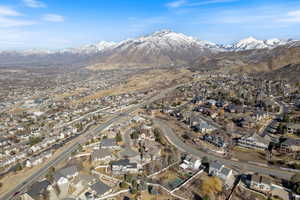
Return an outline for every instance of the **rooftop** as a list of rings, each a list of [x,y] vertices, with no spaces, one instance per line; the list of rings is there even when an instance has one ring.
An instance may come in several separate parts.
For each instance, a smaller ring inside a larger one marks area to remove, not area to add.
[[[102,182],[100,181],[97,182],[91,186],[91,188],[94,192],[95,191],[97,196],[101,196],[108,192],[110,189],[111,191],[111,187],[110,187]]]

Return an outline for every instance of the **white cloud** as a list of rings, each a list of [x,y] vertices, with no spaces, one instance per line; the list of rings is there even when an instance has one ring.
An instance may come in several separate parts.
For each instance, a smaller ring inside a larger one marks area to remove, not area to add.
[[[239,0],[214,0],[198,1],[194,1],[182,0],[178,0],[176,1],[170,2],[166,4],[167,7],[172,8],[177,8],[185,6],[188,7],[202,6],[212,4],[224,3],[228,3],[237,1]]]
[[[36,22],[28,20],[12,19],[5,17],[1,17],[0,15],[0,26],[1,28],[18,27],[23,26],[27,26],[31,25],[36,24]]]
[[[237,1],[239,0],[208,0],[206,1],[196,2],[192,2],[187,5],[190,6],[200,6],[212,4],[224,3],[228,3]]]
[[[9,7],[4,6],[0,6],[0,16],[20,16],[21,14],[13,9]]]
[[[286,17],[285,17],[276,21],[280,22],[291,22],[300,23],[300,10],[294,10],[296,11],[291,11],[287,13]]]
[[[63,16],[55,14],[47,14],[42,17],[42,18],[44,21],[57,22],[63,22],[65,19]]]
[[[166,4],[167,7],[172,8],[177,8],[182,6],[186,4],[187,2],[187,0],[175,0],[177,1],[170,2]]]
[[[24,4],[29,7],[34,8],[41,8],[46,7],[46,4],[44,2],[36,0],[23,0]]]

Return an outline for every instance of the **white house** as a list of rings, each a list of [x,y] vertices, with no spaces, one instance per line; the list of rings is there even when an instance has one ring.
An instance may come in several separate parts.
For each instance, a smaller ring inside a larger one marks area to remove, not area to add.
[[[180,165],[181,168],[184,169],[198,170],[200,168],[201,164],[201,160],[190,157],[192,156],[187,156]]]
[[[31,167],[41,164],[43,161],[43,157],[41,156],[36,156],[38,157],[34,157],[26,161],[26,167]]]
[[[256,134],[254,134],[250,136],[244,136],[238,139],[237,141],[237,145],[246,148],[248,148],[262,150],[266,150],[268,148],[270,141]]]
[[[138,171],[138,167],[137,163],[132,163],[127,159],[121,159],[123,160],[113,161],[111,164],[111,169],[113,173],[117,174],[121,174],[129,172],[132,173],[137,173]]]
[[[210,163],[209,168],[209,174],[218,177],[224,181],[224,185],[226,189],[231,188],[234,182],[233,175],[233,170],[225,167],[225,166],[217,161]]]

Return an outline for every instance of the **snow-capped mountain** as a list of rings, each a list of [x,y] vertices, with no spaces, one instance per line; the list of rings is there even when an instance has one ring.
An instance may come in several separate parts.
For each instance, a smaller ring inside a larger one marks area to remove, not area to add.
[[[282,40],[278,39],[258,40],[252,37],[249,37],[231,45],[220,45],[188,36],[181,33],[177,33],[169,30],[162,30],[149,35],[144,36],[132,39],[125,40],[118,43],[104,41],[96,44],[88,45],[77,48],[69,48],[56,51],[42,50],[10,51],[4,51],[0,52],[0,63],[4,64],[21,63],[42,63],[48,65],[49,63],[68,64],[80,63],[81,65],[92,64],[120,66],[146,66],[150,67],[167,66],[181,66],[188,65],[195,60],[200,57],[204,58],[213,54],[224,52],[225,53],[238,52],[255,49],[273,49],[279,46],[289,44],[286,48],[294,46],[300,46],[300,43],[293,40]]]
[[[26,56],[35,55],[41,55],[60,54],[68,53],[73,54],[93,54],[98,53],[104,50],[109,49],[114,47],[117,43],[113,42],[102,41],[96,44],[86,45],[78,48],[69,48],[58,50],[49,50],[35,49],[31,49],[20,51],[0,51],[0,53],[18,54]]]
[[[88,45],[87,45],[77,48],[73,48],[65,49],[58,51],[61,53],[66,53],[83,54],[91,54],[98,53],[104,50],[109,49],[114,47],[117,43],[113,42],[110,42],[102,41],[96,44]]]
[[[194,47],[198,49],[206,50],[215,52],[222,51],[239,51],[257,49],[269,49],[274,48],[278,46],[288,44],[296,41],[289,39],[288,40],[278,39],[258,40],[253,37],[249,37],[235,43],[228,45],[216,44],[208,41],[202,40],[185,35],[181,33],[177,33],[170,30],[161,30],[150,35],[144,36],[138,38],[125,40],[118,43],[112,42],[102,41],[96,44],[87,45],[77,48],[68,48],[55,51],[53,50],[43,50],[33,49],[21,51],[0,51],[0,53],[10,53],[23,54],[24,56],[41,54],[39,55],[60,54],[66,53],[75,54],[93,54],[108,50],[119,49],[119,48],[124,49],[130,45],[131,47],[135,46],[139,48],[148,47],[150,52],[154,48],[164,49],[177,48],[183,48]]]
[[[170,65],[184,64],[198,56],[203,54],[207,55],[215,52],[223,51],[223,48],[213,43],[201,40],[191,37],[185,35],[181,33],[176,33],[169,30],[163,30],[154,33],[150,35],[144,36],[138,38],[125,40],[116,45],[108,51],[105,51],[105,55],[101,55],[98,59],[98,62],[103,63],[115,64],[115,65],[127,63],[134,66],[143,65],[152,65],[159,66],[172,64]]]
[[[149,52],[155,49],[160,51],[165,50],[171,50],[171,48],[180,48],[184,49],[189,48],[193,46],[196,48],[200,48],[204,50],[216,50],[216,51],[220,50],[220,46],[211,42],[206,41],[197,39],[189,36],[187,36],[181,33],[176,33],[169,30],[161,30],[163,31],[154,32],[154,33],[150,35],[144,36],[138,38],[125,40],[114,46],[115,49],[125,49],[131,47],[135,47],[136,50],[140,49],[147,48]]]
[[[253,37],[249,37],[231,45],[225,46],[226,49],[232,51],[241,51],[245,50],[262,49],[270,49],[275,48],[281,45],[285,45],[294,41],[295,40],[288,39],[290,40],[285,40],[274,38],[275,39],[261,40],[256,39]]]

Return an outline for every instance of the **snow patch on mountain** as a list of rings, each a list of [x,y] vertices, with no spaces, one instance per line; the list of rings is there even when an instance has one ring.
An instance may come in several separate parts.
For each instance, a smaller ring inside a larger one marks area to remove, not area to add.
[[[87,45],[77,48],[72,48],[60,50],[59,53],[65,53],[82,54],[92,54],[100,52],[107,49],[113,48],[117,43],[113,42],[110,42],[102,41],[96,44],[88,45]]]
[[[284,40],[275,38],[266,40],[259,40],[251,36],[231,45],[225,46],[225,47],[227,50],[236,51],[251,50],[256,49],[270,49],[275,48],[281,45],[285,45],[289,43],[293,42],[295,41],[290,39],[288,40]]]
[[[22,51],[0,51],[0,53],[18,54],[24,56],[36,55],[61,54],[73,54],[86,55],[95,54],[107,51],[107,50],[112,51],[128,50],[133,51],[141,49],[146,49],[146,52],[157,51],[175,51],[180,52],[180,50],[185,50],[194,48],[198,50],[210,52],[233,51],[240,51],[256,49],[270,49],[275,48],[281,45],[285,45],[287,44],[292,45],[296,43],[296,40],[292,40],[290,39],[286,40],[274,38],[274,39],[263,40],[259,40],[253,37],[249,37],[230,45],[219,45],[208,41],[202,40],[179,33],[174,32],[170,30],[161,30],[149,35],[143,36],[138,38],[130,39],[125,40],[118,43],[114,42],[109,42],[103,41],[96,44],[87,45],[77,48],[70,48],[58,50],[57,51],[51,50],[38,50],[34,49]]]
[[[161,30],[163,31],[154,32],[153,34],[134,39],[129,39],[121,42],[114,48],[122,49],[126,49],[134,46],[138,49],[145,48],[149,48],[149,50],[154,49],[170,50],[172,48],[178,48],[178,50],[183,49],[194,47],[196,48],[200,48],[204,50],[213,50],[217,51],[221,49],[220,46],[217,45],[211,42],[206,41],[197,39],[189,36],[187,36],[181,33],[177,33],[173,32],[170,30]]]

